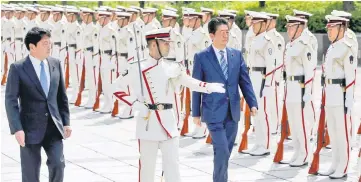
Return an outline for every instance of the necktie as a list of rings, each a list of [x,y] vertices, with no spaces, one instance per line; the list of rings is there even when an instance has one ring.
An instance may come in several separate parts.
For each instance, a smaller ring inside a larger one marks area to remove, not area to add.
[[[41,66],[40,77],[40,82],[43,90],[46,96],[48,96],[48,84],[47,77],[44,66],[44,62],[42,60],[40,66]]]
[[[226,80],[228,79],[228,66],[224,56],[224,51],[223,50],[219,51],[219,52],[221,56],[220,63],[221,68]]]

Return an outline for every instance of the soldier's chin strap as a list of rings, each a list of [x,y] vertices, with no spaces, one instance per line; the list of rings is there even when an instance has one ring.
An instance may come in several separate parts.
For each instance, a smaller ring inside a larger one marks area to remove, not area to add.
[[[256,35],[257,37],[259,35],[262,28],[262,23],[261,21],[260,28],[259,27],[258,31]]]
[[[336,42],[339,37],[341,26],[343,24],[339,24],[338,27],[338,32],[336,37],[335,40],[332,41],[332,44]]]
[[[298,24],[295,32],[291,40],[292,41],[294,41],[295,38],[299,28],[300,24]]]

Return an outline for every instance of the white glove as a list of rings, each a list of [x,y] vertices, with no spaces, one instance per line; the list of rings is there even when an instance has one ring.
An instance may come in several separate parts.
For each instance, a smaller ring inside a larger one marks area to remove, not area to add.
[[[220,83],[208,83],[206,84],[206,88],[209,94],[210,93],[214,93],[212,92],[221,93],[225,93],[225,89],[223,88],[224,84]]]
[[[305,103],[311,100],[312,96],[311,94],[304,94],[303,99],[303,100]]]
[[[263,97],[272,97],[272,93],[275,93],[272,91],[273,87],[268,86],[264,86],[263,91],[262,93]]]
[[[132,108],[136,111],[140,112],[139,113],[139,115],[137,116],[142,117],[147,117],[149,111],[146,105],[138,101],[134,103]]]

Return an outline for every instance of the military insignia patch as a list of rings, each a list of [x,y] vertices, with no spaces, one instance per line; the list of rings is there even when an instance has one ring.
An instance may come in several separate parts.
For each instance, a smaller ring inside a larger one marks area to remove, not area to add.
[[[352,55],[348,58],[350,59],[350,64],[353,64],[354,60],[354,57]]]
[[[95,32],[94,36],[97,37],[97,34]]]
[[[66,31],[63,29],[62,32],[63,33]]]
[[[271,56],[272,54],[272,48],[269,48],[268,51]]]
[[[120,30],[122,29],[118,29],[118,32],[122,31]]]
[[[130,39],[130,42],[134,41],[133,40],[132,36]]]
[[[177,42],[178,49],[179,48],[181,48],[181,42]]]
[[[311,53],[309,51],[307,54],[307,58],[310,62],[311,58]]]
[[[281,44],[278,44],[278,49],[281,50],[282,46]]]
[[[25,30],[26,30],[26,27],[22,28]]]
[[[112,38],[115,39],[115,37],[116,36],[112,35]]]
[[[205,41],[205,47],[208,47],[208,41]]]
[[[77,35],[80,35],[80,32],[77,32]]]

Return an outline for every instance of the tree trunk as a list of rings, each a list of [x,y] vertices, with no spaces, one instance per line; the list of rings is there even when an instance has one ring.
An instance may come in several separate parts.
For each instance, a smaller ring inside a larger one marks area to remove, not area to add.
[[[145,1],[139,1],[139,6],[142,8],[146,7],[145,6]]]
[[[99,7],[103,5],[103,1],[98,1],[98,7]]]
[[[343,10],[349,12],[347,11],[351,11],[355,10],[355,5],[353,1],[343,1]]]
[[[259,7],[264,8],[266,4],[266,2],[264,1],[259,1]]]

